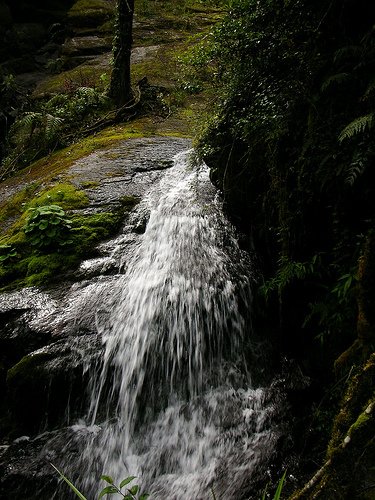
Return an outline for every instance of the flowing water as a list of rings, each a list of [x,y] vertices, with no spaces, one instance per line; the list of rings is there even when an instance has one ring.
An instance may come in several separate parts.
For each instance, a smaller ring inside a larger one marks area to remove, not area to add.
[[[80,464],[74,466],[83,478],[82,491],[94,493],[99,489],[96,480],[102,473],[112,476],[117,483],[129,475],[137,476],[136,482],[155,499],[188,500],[212,498],[211,488],[218,499],[232,500],[246,497],[248,485],[264,471],[274,452],[279,432],[274,422],[279,410],[272,390],[252,387],[251,374],[256,368],[247,365],[251,348],[251,322],[249,316],[251,305],[251,266],[248,255],[239,248],[234,231],[222,212],[220,200],[209,180],[207,166],[190,167],[190,151],[176,156],[174,165],[137,208],[132,219],[148,217],[147,226],[131,256],[127,256],[126,269],[113,291],[115,301],[102,324],[98,315],[97,326],[104,342],[104,360],[93,376],[90,390],[90,406],[86,419],[73,426],[75,437],[82,447]]]

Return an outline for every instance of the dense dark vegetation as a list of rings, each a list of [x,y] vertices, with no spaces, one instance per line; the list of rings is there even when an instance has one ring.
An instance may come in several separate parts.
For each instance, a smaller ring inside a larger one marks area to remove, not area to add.
[[[375,7],[368,1],[330,1],[239,0],[232,2],[229,14],[213,32],[209,42],[195,50],[193,57],[197,80],[208,71],[220,100],[199,141],[199,154],[210,164],[213,182],[222,189],[229,212],[246,233],[260,258],[265,282],[260,286],[257,309],[258,321],[264,326],[265,317],[275,318],[268,326],[284,355],[297,359],[303,372],[311,378],[308,413],[312,399],[317,408],[314,421],[306,420],[304,425],[312,426],[312,437],[303,443],[321,464],[335,414],[340,411],[339,402],[347,389],[353,397],[352,383],[363,371],[372,376],[357,390],[363,392],[347,416],[342,408],[334,424],[333,439],[325,459],[332,459],[331,476],[316,481],[312,488],[322,498],[371,498],[374,486],[363,471],[374,459],[374,437],[370,430],[347,451],[340,447],[350,427],[373,399],[374,364],[370,355],[374,348],[373,296],[374,290],[373,260],[375,209],[374,159],[375,47],[374,31]],[[344,465],[336,466],[346,452],[348,461],[351,452],[359,459],[350,477]]]

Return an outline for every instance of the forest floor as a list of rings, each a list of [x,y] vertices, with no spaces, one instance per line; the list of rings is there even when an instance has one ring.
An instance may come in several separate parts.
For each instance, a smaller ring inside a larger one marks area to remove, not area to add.
[[[203,92],[192,92],[185,87],[184,75],[188,70],[183,60],[189,48],[205,37],[214,23],[221,18],[222,12],[219,8],[187,0],[180,2],[172,0],[151,2],[138,2],[134,22],[132,61],[132,82],[135,87],[139,80],[146,77],[152,88],[156,89],[158,102],[153,109],[152,101],[142,115],[129,122],[111,126],[99,132],[77,140],[65,148],[56,151],[32,163],[4,181],[0,183],[0,231],[7,231],[36,192],[70,180],[69,168],[77,161],[96,151],[112,147],[121,141],[134,138],[158,136],[193,137],[199,126],[199,117],[211,97]],[[61,58],[48,63],[44,72],[26,73],[18,76],[18,81],[24,85],[35,84],[30,98],[36,102],[56,95],[64,95],[79,87],[90,87],[104,91],[110,80],[112,54],[111,49],[114,26],[113,11],[104,13],[100,19],[90,18],[91,13],[79,8],[84,2],[77,0],[68,14],[72,29],[62,45]]]

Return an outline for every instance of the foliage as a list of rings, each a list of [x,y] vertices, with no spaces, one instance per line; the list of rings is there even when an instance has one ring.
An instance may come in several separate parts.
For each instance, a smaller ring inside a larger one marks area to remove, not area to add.
[[[139,485],[134,485],[130,487],[130,483],[135,479],[135,476],[130,476],[121,481],[121,482],[118,486],[114,484],[114,479],[107,475],[100,476],[103,481],[104,481],[110,485],[105,487],[98,493],[98,499],[102,498],[108,495],[117,494],[121,496],[124,500],[145,500],[150,496],[146,493],[140,493]],[[51,465],[58,473],[61,478],[69,487],[75,494],[76,496],[82,500],[87,500],[85,496],[81,493],[67,477],[52,464]],[[121,491],[126,487],[127,487],[125,491]]]
[[[69,487],[75,494],[81,500],[87,500],[85,496],[81,493],[79,491],[67,477],[61,472],[52,464],[50,465],[56,470],[59,475],[65,482]]]
[[[130,476],[121,481],[118,487],[114,484],[114,480],[110,476],[104,475],[100,478],[111,485],[106,487],[99,493],[99,499],[106,495],[115,494],[121,495],[124,500],[146,500],[150,495],[146,493],[140,493],[139,485],[133,485],[131,488],[127,487],[125,492],[121,491],[126,486],[130,485],[130,484],[135,478],[135,476]]]
[[[373,67],[373,55],[375,48],[374,28],[364,9],[360,11],[347,3],[333,2],[329,9],[324,1],[299,0],[295,2],[243,0],[231,0],[227,5],[228,13],[206,39],[190,53],[193,87],[208,85],[219,95],[216,108],[211,106],[205,129],[198,141],[198,151],[211,168],[211,179],[221,188],[226,205],[245,231],[251,232],[254,244],[263,257],[265,281],[260,290],[267,298],[273,290],[278,290],[283,324],[291,323],[290,335],[298,336],[298,328],[304,327],[305,349],[321,334],[335,340],[330,347],[339,354],[340,339],[353,330],[356,315],[355,272],[362,249],[358,242],[358,234],[366,234],[375,222],[374,199],[375,174],[372,167],[375,155],[373,118],[375,110],[375,90]],[[299,305],[296,311],[293,305],[297,300]]]
[[[280,500],[282,491],[285,483],[286,473],[287,471],[285,470],[283,474],[278,483],[276,491],[273,497],[273,500]],[[267,492],[267,488],[263,491],[262,500],[265,500],[266,498]]]
[[[2,245],[4,244],[0,244],[0,263],[4,263],[11,260],[16,257],[17,257],[17,251],[15,248],[8,244]]]
[[[62,247],[73,242],[69,237],[69,231],[71,227],[71,222],[67,217],[64,210],[59,205],[46,205],[29,209],[30,214],[24,227],[24,231],[30,244],[40,249],[45,248],[58,247]]]
[[[107,108],[109,102],[104,93],[90,87],[79,87],[67,92],[58,94],[39,104],[39,108],[24,113],[18,117],[10,129],[8,139],[8,155],[4,160],[0,172],[0,176],[5,176],[19,169],[24,165],[67,144],[73,138],[72,133],[78,134],[81,129],[89,124]]]
[[[320,263],[319,255],[314,255],[310,262],[297,262],[290,260],[284,256],[280,258],[278,271],[274,277],[267,281],[261,286],[260,291],[265,297],[267,299],[271,291],[277,290],[280,294],[288,284],[295,280],[304,280],[307,276],[312,275],[317,272],[316,270]]]
[[[341,142],[346,139],[349,139],[358,134],[360,134],[371,128],[373,124],[374,113],[370,113],[370,114],[357,118],[347,125],[339,135],[339,141]]]
[[[75,269],[82,259],[95,254],[95,248],[98,243],[116,233],[120,226],[125,214],[132,210],[139,201],[138,197],[126,196],[121,200],[121,205],[116,211],[82,214],[77,209],[85,207],[88,202],[86,194],[72,185],[61,183],[35,194],[38,184],[31,184],[11,199],[2,213],[0,209],[0,218],[16,217],[16,221],[0,239],[0,286],[25,286],[42,286]],[[64,259],[60,258],[63,251]],[[66,212],[69,211],[69,218]]]

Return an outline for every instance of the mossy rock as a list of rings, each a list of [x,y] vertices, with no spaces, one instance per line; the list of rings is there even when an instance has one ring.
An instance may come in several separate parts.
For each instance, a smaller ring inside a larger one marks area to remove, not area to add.
[[[73,26],[81,28],[84,27],[95,27],[103,25],[107,21],[114,15],[114,8],[113,4],[105,0],[77,0],[68,13],[68,20]]]
[[[41,421],[42,417],[46,410],[45,399],[49,389],[49,380],[45,378],[44,372],[42,368],[44,362],[48,361],[51,357],[48,353],[40,352],[23,357],[15,366],[14,366],[7,372],[7,385],[8,397],[11,415],[14,419],[16,427],[22,432],[29,432],[36,429],[37,422]]]
[[[78,359],[71,345],[73,341],[67,342],[63,340],[32,353],[24,357],[8,371],[6,380],[9,409],[13,421],[14,433],[35,433],[46,427],[53,427],[63,421],[66,409],[70,406],[73,414],[79,412],[84,401],[82,394],[88,381],[84,379],[83,361]]]

